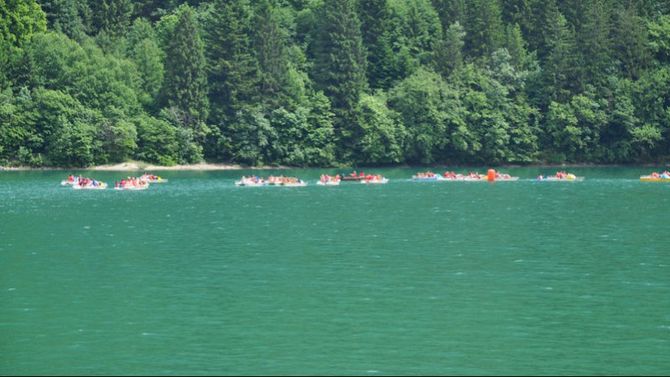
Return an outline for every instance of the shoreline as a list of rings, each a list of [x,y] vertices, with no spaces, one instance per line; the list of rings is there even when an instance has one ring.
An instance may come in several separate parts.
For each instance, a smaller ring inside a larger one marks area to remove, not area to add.
[[[211,171],[234,170],[288,169],[290,167],[280,166],[272,166],[250,167],[235,164],[203,163],[184,165],[163,166],[140,162],[126,162],[122,163],[109,165],[100,165],[81,168],[57,167],[29,167],[25,166],[11,167],[6,167],[0,166],[0,171],[63,171],[67,170],[82,171]]]
[[[82,171],[214,171],[237,170],[275,170],[298,169],[350,170],[371,169],[440,169],[483,168],[485,165],[448,165],[444,164],[426,165],[412,165],[337,167],[311,167],[273,166],[245,166],[237,164],[213,163],[202,163],[183,165],[164,166],[135,161],[106,165],[100,165],[83,168],[53,167],[34,167],[22,166],[12,167],[0,166],[0,171],[63,171],[67,170]],[[490,166],[490,168],[498,169],[521,168],[605,168],[628,167],[668,167],[668,163],[614,164],[594,164],[586,163],[564,164],[539,164],[515,164]]]

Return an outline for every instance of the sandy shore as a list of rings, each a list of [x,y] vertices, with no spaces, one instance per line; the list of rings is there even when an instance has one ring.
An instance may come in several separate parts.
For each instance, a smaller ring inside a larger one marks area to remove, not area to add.
[[[186,165],[162,166],[139,162],[126,162],[120,164],[96,166],[88,168],[87,170],[102,171],[135,171],[139,170],[148,171],[165,171],[190,170],[194,171],[217,170],[239,170],[245,168],[239,165],[219,164],[202,163]]]
[[[47,167],[6,167],[0,166],[0,170],[11,171],[46,170],[80,170],[103,171],[215,171],[219,170],[266,169],[286,169],[289,167],[279,166],[250,167],[233,164],[201,163],[195,164],[167,166],[154,165],[149,163],[134,161],[116,164],[93,166],[85,168],[69,168]]]

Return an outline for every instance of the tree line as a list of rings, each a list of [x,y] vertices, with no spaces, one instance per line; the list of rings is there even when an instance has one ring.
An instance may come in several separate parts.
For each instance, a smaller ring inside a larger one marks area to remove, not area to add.
[[[77,167],[136,159],[165,165],[211,161],[259,165],[330,166],[345,164],[483,164],[560,162],[624,163],[665,161],[670,147],[670,0],[189,0],[0,0],[0,164]]]

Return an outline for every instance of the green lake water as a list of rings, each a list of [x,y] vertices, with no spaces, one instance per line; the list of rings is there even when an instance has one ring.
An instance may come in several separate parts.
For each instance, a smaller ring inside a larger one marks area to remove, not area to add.
[[[437,375],[448,374],[567,374],[666,375],[670,373],[670,184],[639,182],[638,177],[653,168],[571,168],[584,182],[535,182],[534,176],[553,173],[555,169],[523,168],[503,170],[523,178],[518,182],[478,183],[453,182],[419,183],[409,179],[418,169],[376,169],[391,179],[387,185],[369,186],[349,182],[337,187],[316,187],[320,169],[274,172],[297,175],[311,182],[307,188],[237,188],[234,183],[245,171],[160,173],[171,181],[140,192],[78,191],[58,186],[69,172],[0,172],[0,374],[197,374]],[[90,176],[112,183],[124,173],[86,172]],[[262,176],[273,172],[253,171]]]

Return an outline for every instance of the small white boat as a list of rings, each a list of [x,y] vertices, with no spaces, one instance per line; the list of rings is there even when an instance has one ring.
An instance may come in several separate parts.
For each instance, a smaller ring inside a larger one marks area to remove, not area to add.
[[[315,184],[322,186],[339,186],[341,182],[341,180],[331,180],[327,181],[317,181],[317,183]]]
[[[380,178],[382,179],[372,179],[359,181],[363,184],[384,184],[388,183],[389,179],[385,178]]]
[[[266,186],[269,184],[263,180],[258,181],[248,180],[239,180],[235,182],[235,185],[239,187],[259,187]]]
[[[134,186],[128,186],[124,187],[118,186],[120,187],[114,187],[114,190],[123,191],[136,191],[145,190],[149,188],[149,184],[144,184],[146,185]]]

